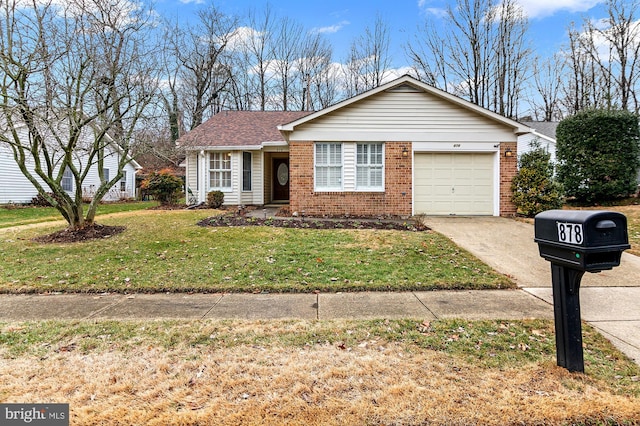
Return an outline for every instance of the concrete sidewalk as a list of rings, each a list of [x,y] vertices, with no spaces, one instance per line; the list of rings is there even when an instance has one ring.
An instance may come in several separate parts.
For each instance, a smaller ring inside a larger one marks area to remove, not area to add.
[[[443,318],[462,318],[471,320],[492,319],[553,318],[553,310],[547,303],[521,290],[495,290],[483,291],[387,292],[296,294],[148,294],[126,295],[112,294],[0,295],[0,321],[21,321],[55,319],[168,319],[172,318],[191,319],[323,319],[412,318],[428,320]]]
[[[499,217],[432,217],[427,219],[427,223],[432,229],[445,235],[499,272],[509,276],[526,292],[552,305],[553,297],[551,286],[551,264],[540,257],[537,245],[534,241],[534,228],[532,224]],[[580,293],[582,318],[597,329],[623,352],[640,364],[640,258],[623,252],[620,267],[598,273],[588,273],[582,278]]]

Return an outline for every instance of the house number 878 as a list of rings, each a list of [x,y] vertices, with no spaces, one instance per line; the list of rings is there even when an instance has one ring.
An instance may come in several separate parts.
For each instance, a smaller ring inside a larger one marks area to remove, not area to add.
[[[583,231],[582,224],[567,223],[557,222],[558,237],[560,242],[572,244],[582,244],[583,240]]]

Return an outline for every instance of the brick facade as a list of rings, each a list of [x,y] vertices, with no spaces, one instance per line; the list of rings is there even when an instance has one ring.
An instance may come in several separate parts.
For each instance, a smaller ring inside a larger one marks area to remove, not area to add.
[[[310,216],[341,216],[345,215],[370,216],[389,215],[393,216],[408,217],[412,212],[412,178],[411,143],[403,142],[385,142],[385,192],[314,192],[314,144],[310,142],[291,142],[289,146],[290,166],[290,210]],[[403,150],[409,153],[405,158],[402,154]]]
[[[346,215],[369,216],[387,215],[405,217],[412,215],[412,177],[411,142],[385,142],[385,192],[314,192],[314,144],[310,142],[291,142],[289,154],[290,158],[290,211],[312,216],[342,216]],[[500,143],[500,215],[508,217],[516,215],[516,208],[511,199],[511,182],[517,171],[517,143]],[[401,155],[404,148],[410,153],[406,158]],[[512,157],[505,156],[507,149],[511,149]]]
[[[512,142],[510,143],[500,143],[500,216],[507,217],[515,216],[516,212],[516,208],[511,199],[512,195],[511,186],[512,180],[517,172],[517,142]],[[504,156],[509,148],[512,154],[510,157]]]

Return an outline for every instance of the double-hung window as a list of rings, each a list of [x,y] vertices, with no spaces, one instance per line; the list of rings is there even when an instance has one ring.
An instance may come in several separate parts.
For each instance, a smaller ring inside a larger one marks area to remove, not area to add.
[[[231,190],[231,152],[211,152],[209,162],[210,186],[210,190]]]
[[[242,155],[243,160],[242,171],[242,191],[252,191],[252,154],[249,152],[243,152]]]
[[[122,192],[126,192],[127,188],[127,173],[128,172],[124,171],[121,173],[123,174],[120,181],[120,191]]]
[[[342,177],[343,173],[342,150],[342,143],[315,143],[315,189],[321,191],[342,190]]]
[[[384,156],[382,143],[365,143],[363,144],[357,144],[356,161],[356,186],[358,190],[383,190],[383,160]]]
[[[65,168],[64,172],[62,177],[61,184],[63,190],[69,192],[73,191],[73,176],[71,171],[69,168]]]

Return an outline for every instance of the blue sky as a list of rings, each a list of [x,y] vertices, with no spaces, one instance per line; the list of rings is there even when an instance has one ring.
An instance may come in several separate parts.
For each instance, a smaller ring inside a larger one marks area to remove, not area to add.
[[[395,68],[409,65],[405,56],[403,46],[415,36],[417,28],[428,18],[438,17],[448,4],[455,4],[450,0],[398,0],[394,1],[364,0],[272,0],[268,2],[277,16],[287,16],[294,19],[310,30],[323,32],[334,48],[334,61],[342,62],[347,55],[349,45],[354,38],[364,33],[364,29],[368,26],[372,27],[378,12],[390,28],[391,50]],[[558,51],[566,39],[567,26],[573,21],[579,26],[584,17],[597,19],[604,17],[602,2],[597,0],[518,0],[530,18],[530,36],[533,42],[533,48],[540,56],[547,57]],[[209,4],[211,0],[156,0],[155,8],[161,15],[189,19],[193,12],[204,5]],[[267,1],[245,0],[220,0],[213,2],[222,12],[240,15],[244,14],[253,7],[260,9],[266,5]]]

